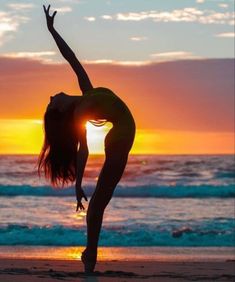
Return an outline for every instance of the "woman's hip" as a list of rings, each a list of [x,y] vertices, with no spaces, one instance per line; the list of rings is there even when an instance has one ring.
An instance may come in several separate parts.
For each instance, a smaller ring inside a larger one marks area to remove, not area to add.
[[[114,126],[108,133],[105,138],[105,150],[106,154],[108,153],[112,153],[121,154],[122,152],[128,154],[132,147],[134,141],[135,135],[135,126],[133,127],[123,129],[118,127]]]

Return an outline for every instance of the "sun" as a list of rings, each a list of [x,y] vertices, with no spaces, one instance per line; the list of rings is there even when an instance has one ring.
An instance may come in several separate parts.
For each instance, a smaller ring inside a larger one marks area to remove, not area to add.
[[[107,133],[110,129],[112,127],[111,123],[106,123],[105,125],[98,127],[99,126],[94,126],[92,123],[88,122],[86,123],[87,135],[87,141],[89,149],[89,152],[92,154],[100,154],[104,152],[104,139]]]

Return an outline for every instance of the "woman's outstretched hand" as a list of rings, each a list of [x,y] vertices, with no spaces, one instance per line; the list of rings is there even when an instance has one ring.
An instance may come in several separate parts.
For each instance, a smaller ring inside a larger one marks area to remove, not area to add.
[[[79,210],[85,210],[85,208],[82,203],[81,201],[83,197],[86,201],[88,201],[86,196],[82,188],[79,188],[77,191],[77,205],[76,212]]]
[[[56,16],[57,11],[53,11],[55,12],[51,15],[53,16],[50,16],[50,5],[46,8],[44,4],[43,7],[46,17],[48,30],[51,31],[53,28],[54,20],[55,14]]]

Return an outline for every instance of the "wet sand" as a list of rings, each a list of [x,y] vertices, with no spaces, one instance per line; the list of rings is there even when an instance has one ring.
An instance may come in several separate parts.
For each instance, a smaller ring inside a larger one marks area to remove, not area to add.
[[[197,262],[184,261],[176,262],[170,261],[166,262],[154,261],[102,261],[97,263],[95,271],[93,275],[85,275],[83,271],[83,266],[80,260],[55,260],[33,259],[2,259],[0,261],[0,281],[9,282],[20,282],[24,281],[31,282],[47,281],[45,282],[66,281],[118,281],[122,282],[127,281],[161,281],[165,282],[172,281],[235,281],[235,261],[231,260],[210,262],[205,262],[201,261]]]

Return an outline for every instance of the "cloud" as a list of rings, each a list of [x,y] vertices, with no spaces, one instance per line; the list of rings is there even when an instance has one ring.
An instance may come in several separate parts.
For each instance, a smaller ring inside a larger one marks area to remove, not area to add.
[[[7,5],[9,8],[16,10],[25,10],[32,9],[34,6],[34,4],[30,3],[11,3]]]
[[[112,16],[108,15],[103,15],[100,17],[106,20],[112,20],[114,18]]]
[[[234,38],[235,37],[235,33],[233,32],[227,32],[225,33],[220,33],[215,35],[216,37],[225,38]]]
[[[168,62],[172,61],[193,60],[191,59],[198,60],[204,59],[203,57],[197,56],[190,52],[180,51],[171,51],[173,52],[168,52],[152,54],[149,56],[153,59],[149,60],[129,61],[124,61],[108,59],[87,60],[83,61],[86,64],[102,65],[102,64],[106,65],[123,66],[143,66],[152,65],[156,63]]]
[[[197,1],[195,2],[200,4],[205,2],[205,0],[195,0]]]
[[[147,11],[137,12],[119,13],[115,15],[105,15],[101,17],[106,20],[128,21],[136,21],[151,20],[155,22],[195,22],[203,24],[224,24],[233,25],[235,13],[231,12],[220,13],[212,10],[200,10],[196,8],[192,7],[182,9],[178,9],[171,11]]]
[[[30,19],[24,16],[21,16],[17,14],[16,15],[10,12],[0,11],[0,46],[10,39],[12,34],[18,30],[20,24],[26,22]]]
[[[92,16],[88,17],[84,17],[85,20],[92,22],[96,20],[96,18]]]
[[[57,0],[58,2],[65,3],[79,4],[83,3],[83,1],[77,0]]]
[[[218,6],[222,8],[226,8],[224,9],[228,8],[228,4],[223,3],[219,3]]]
[[[1,12],[0,10],[0,36],[4,36],[3,35],[5,32],[14,31],[17,29],[18,23],[12,20],[6,12]]]
[[[65,6],[61,7],[52,9],[55,10],[61,14],[64,14],[72,11],[72,8],[68,6]]]
[[[204,58],[197,56],[190,52],[180,51],[171,51],[173,52],[168,52],[152,54],[149,56],[153,59],[146,60],[130,61],[126,60],[122,61],[123,60],[104,59],[88,60],[84,60],[83,63],[90,65],[103,65],[124,66],[133,66],[133,67],[153,65],[153,64],[158,63],[181,60],[202,59]]]
[[[46,58],[48,57],[56,55],[56,52],[52,51],[42,51],[38,52],[18,52],[6,53],[2,55],[2,57],[9,58],[20,58],[31,59],[38,60],[44,63],[52,63],[52,60],[50,58]]]
[[[42,51],[38,52],[16,52],[0,54],[2,58],[25,59],[30,59],[34,60],[39,61],[42,63],[57,64],[63,64],[63,62],[55,60],[49,57],[52,57],[56,55],[56,52],[52,51]],[[150,60],[136,61],[121,61],[109,59],[98,59],[96,60],[83,60],[82,63],[89,65],[101,65],[132,66],[140,66],[149,65],[155,62]]]
[[[148,38],[143,36],[141,37],[136,36],[134,37],[130,37],[130,40],[135,41],[143,41],[148,39]]]
[[[191,59],[202,59],[202,57],[197,56],[190,52],[182,51],[170,51],[172,52],[167,52],[151,54],[150,56],[154,58],[159,62],[171,61]]]
[[[99,59],[97,60],[85,60],[84,63],[87,64],[102,65],[100,64],[108,65],[125,66],[140,66],[149,65],[153,63],[149,60],[143,61],[120,61],[108,59]]]
[[[133,61],[125,60],[102,59],[90,60],[83,60],[82,63],[89,65],[102,65],[125,66],[143,66],[152,65],[152,64],[179,60],[204,59],[201,57],[197,56],[190,52],[180,51],[171,51],[173,52],[168,52],[152,54],[150,55],[151,59]],[[41,51],[39,52],[18,52],[6,53],[1,56],[7,58],[18,58],[31,59],[39,61],[43,63],[56,64],[63,64],[63,62],[52,58],[57,54],[53,51]]]

